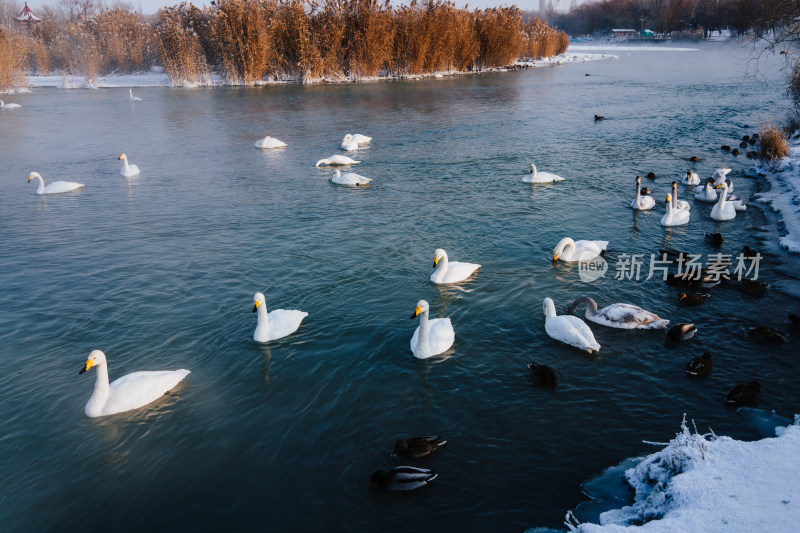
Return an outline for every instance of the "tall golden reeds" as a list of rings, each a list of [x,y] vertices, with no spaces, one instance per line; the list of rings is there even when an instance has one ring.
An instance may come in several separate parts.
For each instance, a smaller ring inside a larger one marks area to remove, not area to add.
[[[5,91],[23,88],[26,86],[26,78],[23,71],[26,53],[24,41],[11,31],[0,28],[0,91]]]
[[[771,123],[767,122],[760,128],[759,135],[760,157],[771,161],[783,158],[789,156],[789,145],[786,132],[782,129]]]
[[[155,32],[157,36],[157,44],[163,68],[174,84],[178,85],[207,83],[210,75],[205,55],[198,36],[191,22],[195,11],[199,11],[196,7],[183,3],[177,6],[163,9],[158,12],[158,19],[155,26]]]

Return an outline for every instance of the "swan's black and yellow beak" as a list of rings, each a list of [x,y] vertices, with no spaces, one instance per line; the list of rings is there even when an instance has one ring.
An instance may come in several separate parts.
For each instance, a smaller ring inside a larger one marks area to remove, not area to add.
[[[415,311],[410,318],[411,319],[413,319],[420,315],[421,310],[421,307],[417,306],[415,309]]]
[[[88,370],[93,366],[93,359],[88,359],[90,360],[87,360],[83,368],[79,371],[79,375],[84,373]]]
[[[257,299],[254,303],[254,305],[252,311],[253,313],[257,312],[260,303]]]
[[[29,176],[28,181],[28,182],[32,181],[33,177],[32,179],[32,176]]]
[[[557,262],[558,258],[558,257],[555,253],[553,256],[553,262]]]
[[[722,184],[718,185],[717,185],[713,188],[718,189],[722,187]]]
[[[433,267],[436,268],[438,264],[439,258],[438,256],[435,256],[434,261]]]
[[[124,155],[125,154],[121,154],[118,158],[118,160],[122,160]]]

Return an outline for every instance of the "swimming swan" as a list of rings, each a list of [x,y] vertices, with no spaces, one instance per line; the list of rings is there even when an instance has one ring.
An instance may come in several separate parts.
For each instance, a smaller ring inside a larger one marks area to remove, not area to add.
[[[19,108],[22,107],[20,104],[12,103],[5,104],[2,99],[1,101],[0,99],[0,108],[9,109]]]
[[[698,185],[695,189],[695,198],[700,201],[711,203],[717,201],[717,194],[714,188],[714,178],[710,176],[706,181],[704,185]]]
[[[347,143],[342,142],[341,148],[345,151],[354,151],[359,149],[359,144],[354,141],[351,141]]]
[[[416,358],[425,359],[442,353],[448,350],[454,344],[454,332],[450,318],[443,318],[429,319],[429,306],[426,300],[421,300],[417,302],[414,314],[412,314],[411,319],[420,316],[420,324],[416,329],[411,339],[410,343],[411,351]]]
[[[713,220],[722,221],[730,220],[736,217],[736,210],[734,204],[726,200],[727,192],[727,184],[723,180],[722,184],[716,186],[715,188],[722,188],[722,191],[720,195],[719,202],[714,205],[710,215]]]
[[[120,171],[120,174],[125,177],[131,177],[139,175],[140,171],[137,165],[133,164],[128,164],[127,157],[123,152],[118,159],[123,161],[123,166]]]
[[[683,178],[682,180],[682,184],[687,185],[700,185],[700,179],[699,175],[692,170],[689,170]]]
[[[631,208],[635,210],[647,210],[653,208],[655,205],[655,200],[650,196],[642,195],[641,180],[641,176],[636,176],[636,194],[635,198],[631,204]]]
[[[96,417],[109,415],[140,408],[155,401],[172,389],[189,374],[189,370],[184,369],[169,371],[144,371],[134,372],[117,379],[109,385],[107,362],[104,352],[93,349],[79,374],[82,374],[94,366],[97,372],[97,376],[94,391],[85,406],[85,414],[90,417]]]
[[[259,140],[255,143],[255,147],[262,149],[266,149],[279,148],[287,146],[287,144],[275,138],[268,136],[264,138]]]
[[[598,311],[596,302],[591,297],[582,297],[575,300],[570,306],[567,313],[571,315],[581,303],[586,303],[586,310],[585,317],[593,322],[610,327],[624,329],[659,329],[664,328],[669,324],[669,320],[662,319],[657,315],[632,304],[622,303],[614,303]]]
[[[609,241],[595,241],[583,240],[575,241],[567,236],[559,242],[553,252],[553,261],[557,261],[561,259],[568,262],[581,260],[587,261],[601,254],[608,247]]]
[[[129,89],[130,100],[133,101],[141,101],[143,100],[139,97],[137,97],[133,96],[132,91],[132,89]]]
[[[303,319],[308,316],[307,312],[296,310],[292,310],[276,309],[268,313],[263,293],[257,292],[254,296],[254,303],[253,312],[258,312],[258,317],[257,326],[254,333],[254,340],[257,342],[266,342],[279,339],[289,335],[298,329]]]
[[[588,352],[595,355],[600,349],[600,345],[596,341],[591,330],[588,325],[576,316],[568,315],[557,316],[553,301],[549,297],[544,299],[543,304],[543,309],[545,316],[545,330],[550,337],[556,340]]]
[[[564,178],[555,174],[547,172],[538,172],[535,164],[531,163],[530,166],[530,173],[526,175],[522,178],[522,182],[529,183],[547,183],[560,181],[564,181]]]
[[[688,224],[690,219],[690,211],[682,209],[678,210],[673,209],[670,195],[666,195],[666,202],[667,206],[665,215],[663,215],[660,222],[662,226],[676,226]]]
[[[361,162],[353,159],[349,157],[341,155],[333,155],[327,158],[319,160],[315,165],[317,167],[324,165],[346,165],[357,164]]]
[[[682,200],[681,201],[677,200],[677,182],[673,180],[672,185],[672,205],[673,209],[679,209],[690,210],[690,205],[688,201]]]
[[[355,142],[356,146],[369,143],[373,138],[360,134],[346,134],[343,139],[341,146],[344,150],[346,146]]]
[[[51,194],[67,192],[75,190],[85,186],[84,184],[73,182],[59,181],[53,182],[45,187],[43,179],[38,172],[31,172],[28,179],[28,183],[34,179],[39,179],[39,185],[36,190],[36,194]]]
[[[446,284],[455,283],[466,280],[474,274],[481,266],[480,264],[475,264],[459,262],[449,262],[447,253],[442,249],[435,250],[434,265],[435,270],[430,277],[430,281],[436,284]]]
[[[715,186],[724,183],[728,184],[728,192],[733,192],[734,188],[731,180],[725,176],[732,170],[726,166],[724,167],[717,169],[712,176],[715,181]]]
[[[354,186],[368,185],[372,180],[358,174],[348,172],[343,174],[336,168],[333,175],[330,180],[332,182],[339,185]]]

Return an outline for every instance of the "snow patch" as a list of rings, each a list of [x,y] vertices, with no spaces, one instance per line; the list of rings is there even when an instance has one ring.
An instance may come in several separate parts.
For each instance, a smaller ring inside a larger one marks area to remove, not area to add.
[[[796,136],[791,142],[790,152],[789,156],[773,163],[762,162],[753,167],[749,173],[766,179],[770,186],[770,190],[755,194],[758,201],[770,205],[780,218],[779,227],[780,237],[779,242],[782,247],[793,253],[800,253],[800,139]]]

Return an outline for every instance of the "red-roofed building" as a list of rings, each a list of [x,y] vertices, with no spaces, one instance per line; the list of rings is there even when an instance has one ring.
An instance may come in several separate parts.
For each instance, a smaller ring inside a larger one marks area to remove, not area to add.
[[[16,20],[20,22],[27,23],[36,22],[41,20],[41,18],[35,15],[25,2],[24,7],[20,15],[15,17]]]

